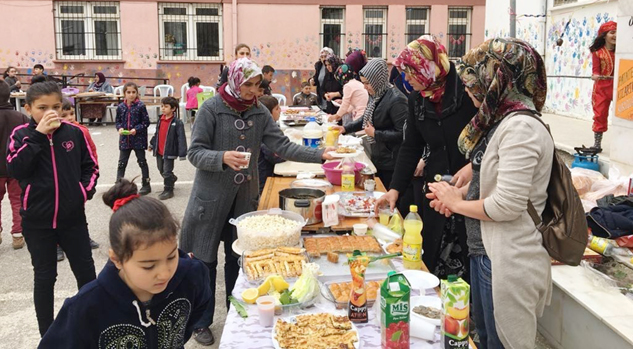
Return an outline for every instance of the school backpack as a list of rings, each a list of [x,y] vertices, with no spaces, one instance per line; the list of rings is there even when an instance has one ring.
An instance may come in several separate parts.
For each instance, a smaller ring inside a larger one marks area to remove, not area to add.
[[[537,228],[543,234],[543,244],[551,257],[562,263],[573,266],[578,266],[584,254],[588,239],[588,228],[584,210],[579,196],[573,184],[570,171],[564,162],[559,156],[554,148],[554,154],[551,175],[547,190],[548,196],[541,219],[531,201],[528,201],[528,212]],[[539,116],[529,113],[533,117],[543,124],[551,135],[549,127]]]

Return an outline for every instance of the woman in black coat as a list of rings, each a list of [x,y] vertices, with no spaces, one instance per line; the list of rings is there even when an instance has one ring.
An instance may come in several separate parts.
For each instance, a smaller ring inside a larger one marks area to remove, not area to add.
[[[315,72],[313,76],[310,80],[310,84],[316,87],[319,106],[324,110],[327,108],[327,102],[324,97],[323,85],[328,71],[325,66],[325,61],[330,57],[335,55],[332,49],[325,46],[320,52],[320,59],[315,64]]]
[[[409,97],[409,113],[402,146],[400,150],[389,192],[380,199],[378,203],[389,202],[393,208],[400,194],[405,191],[410,183],[419,160],[427,146],[430,150],[426,163],[423,176],[426,183],[433,182],[436,174],[445,175],[454,174],[453,183],[459,187],[469,182],[472,175],[468,162],[458,148],[457,141],[461,132],[477,111],[467,94],[454,66],[449,60],[444,47],[431,36],[423,36],[408,45],[393,64],[406,73],[405,77],[415,90]],[[448,219],[429,206],[429,200],[424,197],[421,211],[424,224],[422,233],[423,239],[423,261],[431,272],[444,279],[448,274],[456,274],[469,281],[468,254],[464,217],[456,214]]]

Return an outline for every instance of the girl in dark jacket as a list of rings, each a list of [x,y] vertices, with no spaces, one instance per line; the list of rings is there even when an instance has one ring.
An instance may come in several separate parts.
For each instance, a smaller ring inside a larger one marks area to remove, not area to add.
[[[30,122],[16,127],[11,134],[8,147],[7,168],[10,176],[18,180],[22,189],[21,210],[23,234],[30,254],[34,272],[34,300],[40,335],[44,335],[54,320],[54,287],[57,275],[56,246],[60,245],[66,253],[79,288],[95,279],[95,270],[91,250],[84,205],[94,194],[99,171],[95,156],[92,152],[81,129],[76,125],[60,120],[62,105],[62,93],[55,82],[43,82],[31,85],[27,92],[25,108],[32,118]]]
[[[406,190],[426,146],[430,147],[430,154],[427,158],[423,176],[426,183],[433,182],[436,174],[454,174],[453,182],[458,188],[469,182],[472,175],[468,162],[458,148],[457,141],[462,130],[477,112],[466,92],[453,64],[449,62],[444,46],[431,36],[423,36],[408,45],[393,64],[405,73],[405,78],[415,90],[409,97],[409,113],[405,135],[395,168],[391,189],[379,202],[389,202],[393,208],[398,197]],[[468,250],[464,217],[458,214],[447,218],[429,206],[429,200],[424,196],[422,209],[424,262],[430,271],[439,277],[444,278],[449,274],[456,274],[468,280]]]
[[[203,263],[190,257],[177,248],[178,223],[163,203],[151,197],[139,197],[136,184],[123,179],[103,195],[103,201],[114,211],[109,224],[109,237],[110,241],[109,260],[96,280],[83,287],[77,295],[66,300],[55,321],[40,343],[39,348],[111,348],[118,347],[155,348],[182,348],[192,335],[194,324],[199,320],[211,299],[208,273]]]
[[[396,88],[388,82],[389,74],[387,64],[384,60],[373,59],[360,72],[360,78],[371,98],[362,117],[344,126],[336,127],[343,133],[350,133],[364,130],[368,137],[367,141],[371,150],[370,156],[378,171],[377,175],[388,189],[389,188],[402,140],[403,130],[408,111],[406,97]]]
[[[119,147],[120,151],[117,174],[117,180],[123,178],[131,152],[134,151],[142,173],[142,187],[139,193],[145,195],[151,192],[148,164],[146,160],[145,151],[148,147],[148,140],[147,129],[150,124],[149,116],[146,108],[143,102],[138,99],[138,87],[134,82],[129,82],[124,85],[125,100],[117,107],[116,127],[120,135]]]

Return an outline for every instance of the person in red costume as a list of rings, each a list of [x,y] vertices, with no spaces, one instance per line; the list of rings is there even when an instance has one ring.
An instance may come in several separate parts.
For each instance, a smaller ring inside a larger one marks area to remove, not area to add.
[[[607,131],[609,109],[613,96],[613,81],[614,71],[617,23],[610,21],[601,25],[598,32],[598,35],[590,47],[592,54],[592,78],[595,82],[592,94],[592,102],[594,114],[594,120],[592,129],[594,133],[595,142],[593,147],[598,153],[602,151],[601,145],[603,133]]]

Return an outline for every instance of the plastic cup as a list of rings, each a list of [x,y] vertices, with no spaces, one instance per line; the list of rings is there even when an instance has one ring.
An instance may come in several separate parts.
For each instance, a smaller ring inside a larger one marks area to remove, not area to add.
[[[393,213],[388,206],[379,209],[379,223],[385,226],[388,226],[389,224],[390,219],[393,214]]]
[[[57,128],[61,126],[61,122],[60,119],[54,119],[56,120],[51,120],[49,123],[50,126],[53,127]]]
[[[366,235],[368,227],[368,225],[367,224],[359,223],[360,224],[355,224],[354,223],[353,228],[355,235],[359,236],[363,236]]]
[[[365,191],[372,192],[375,190],[375,184],[376,184],[375,180],[371,179],[366,179],[364,183],[364,187]]]
[[[251,153],[249,152],[240,152],[240,154],[244,155],[245,159],[249,162],[249,164],[245,166],[240,166],[240,169],[248,169],[250,164]]]
[[[269,327],[273,326],[274,322],[275,308],[275,298],[271,296],[263,296],[258,298],[256,302],[259,315],[259,322],[261,326],[265,327]]]

